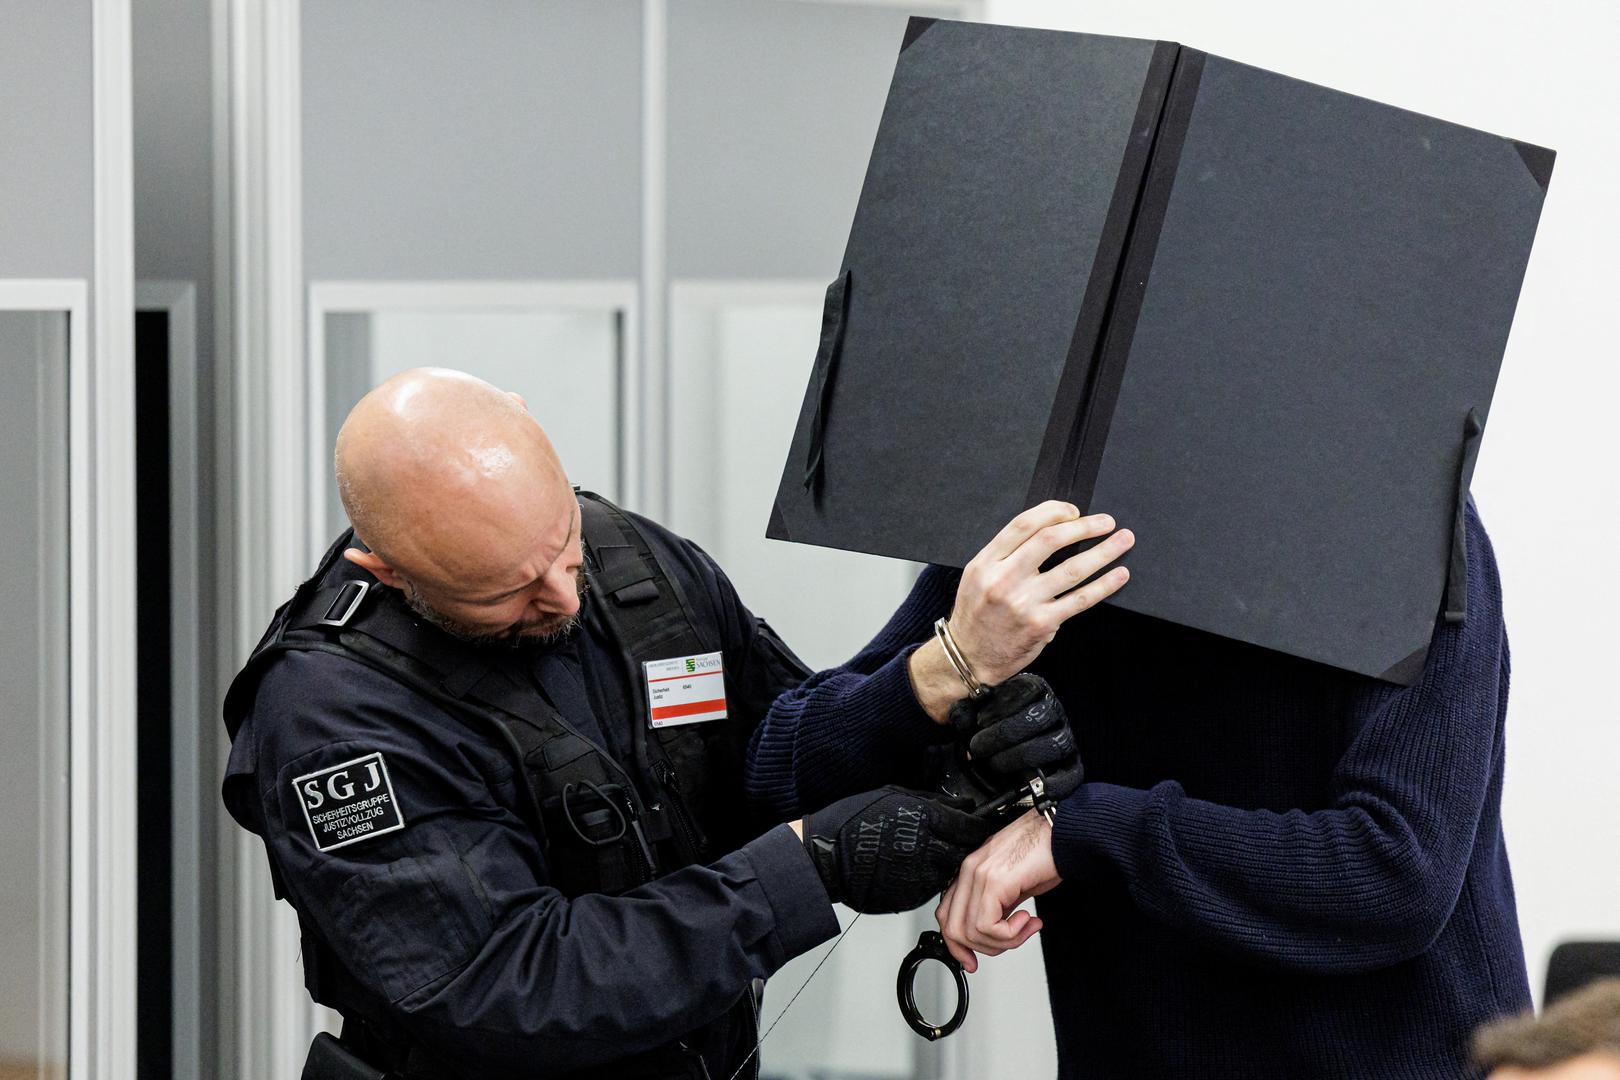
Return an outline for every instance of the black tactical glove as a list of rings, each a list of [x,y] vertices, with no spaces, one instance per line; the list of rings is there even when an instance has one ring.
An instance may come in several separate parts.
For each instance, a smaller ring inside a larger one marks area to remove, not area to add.
[[[863,913],[889,913],[911,910],[936,897],[956,873],[963,859],[994,833],[994,823],[978,819],[938,795],[890,786],[845,798],[805,818],[804,844],[831,898]]]
[[[1083,777],[1077,746],[1065,712],[1047,683],[1035,674],[1021,673],[1004,682],[979,699],[962,699],[951,706],[949,719],[966,751],[967,771],[981,792],[988,788],[991,794],[1014,790],[1028,782],[1038,768],[1043,774],[1047,798],[1057,802],[1076,790]]]

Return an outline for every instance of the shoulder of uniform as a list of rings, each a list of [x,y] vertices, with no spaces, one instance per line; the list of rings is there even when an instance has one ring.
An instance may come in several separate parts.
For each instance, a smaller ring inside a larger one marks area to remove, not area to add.
[[[378,738],[389,742],[436,743],[463,735],[465,727],[439,705],[387,675],[354,658],[323,651],[288,650],[268,665],[256,688],[252,709],[254,730],[262,747],[274,747],[273,757],[283,761],[328,743],[360,738]]]
[[[684,586],[698,585],[706,592],[716,580],[727,581],[725,574],[712,557],[697,543],[645,515],[619,507],[620,511],[646,540],[650,548],[668,573],[678,576]]]
[[[650,517],[589,493],[582,493],[583,498],[606,504],[624,516],[650,543],[654,542],[686,544],[690,543],[673,531]]]

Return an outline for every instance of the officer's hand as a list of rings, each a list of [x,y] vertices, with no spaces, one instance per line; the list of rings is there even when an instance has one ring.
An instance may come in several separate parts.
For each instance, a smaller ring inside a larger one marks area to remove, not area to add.
[[[892,913],[917,908],[941,892],[965,857],[993,834],[993,826],[950,804],[942,796],[891,786],[842,799],[804,819],[804,844],[832,900],[866,913]]]
[[[997,685],[1026,668],[1054,636],[1062,623],[1111,595],[1126,583],[1129,571],[1119,566],[1086,583],[1130,548],[1135,538],[1129,530],[1114,531],[1116,522],[1105,513],[1081,517],[1073,504],[1050,500],[1018,515],[969,562],[963,573],[949,621],[952,636],[980,683]],[[1066,547],[1112,533],[1107,540],[1067,559],[1043,573],[1040,567],[1054,554]]]
[[[983,698],[959,700],[948,714],[972,771],[995,792],[1014,790],[1028,782],[1037,770],[1042,773],[1048,798],[1060,801],[1079,787],[1083,774],[1075,739],[1064,708],[1043,678],[1029,673],[1021,673],[999,685]]]

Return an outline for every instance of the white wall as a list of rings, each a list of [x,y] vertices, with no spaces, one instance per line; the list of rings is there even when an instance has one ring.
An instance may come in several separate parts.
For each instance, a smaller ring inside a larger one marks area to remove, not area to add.
[[[1620,939],[1620,812],[1611,777],[1620,756],[1620,711],[1612,676],[1620,649],[1620,575],[1612,570],[1620,520],[1613,435],[1620,384],[1613,320],[1619,279],[1612,260],[1620,244],[1620,88],[1612,73],[1612,48],[1620,33],[1620,6],[1609,0],[1460,3],[1369,0],[1355,4],[1303,4],[1281,0],[1169,0],[1137,5],[1056,0],[989,0],[989,21],[1169,40],[1554,149],[1559,155],[1472,488],[1499,558],[1514,661],[1504,813],[1529,970],[1538,999],[1547,956],[1558,939],[1583,935]]]

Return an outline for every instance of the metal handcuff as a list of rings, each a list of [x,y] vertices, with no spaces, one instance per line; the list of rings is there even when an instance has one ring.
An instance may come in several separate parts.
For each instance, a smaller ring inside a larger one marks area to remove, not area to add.
[[[916,945],[902,961],[897,978],[897,999],[902,1016],[913,1031],[929,1041],[936,1041],[954,1033],[965,1020],[969,1005],[969,987],[965,970],[948,949],[942,935],[936,929],[921,933]],[[943,964],[952,977],[956,992],[956,1004],[950,1016],[943,1024],[933,1024],[924,1017],[915,999],[915,980],[918,969],[929,959]],[[1037,810],[1051,824],[1055,823],[1056,801],[1048,794],[1043,773],[1037,769],[1034,776],[1021,788],[1005,793],[976,812],[974,816],[989,816],[1011,805],[1030,806]]]
[[[916,945],[903,960],[897,976],[897,999],[902,1016],[915,1033],[933,1042],[954,1033],[965,1020],[969,1004],[969,989],[965,970],[949,951],[939,931],[929,930],[921,934]],[[915,980],[918,969],[929,960],[939,961],[950,972],[956,989],[956,1004],[951,1016],[942,1024],[932,1024],[922,1014],[915,999]],[[1051,824],[1055,823],[1056,803],[1047,790],[1044,774],[1037,768],[1033,776],[1021,787],[1004,793],[973,813],[978,817],[989,817],[1012,805],[1033,807]],[[987,696],[991,689],[979,681],[950,631],[948,616],[936,620],[933,629],[948,662],[967,688],[970,699]],[[965,755],[961,765],[969,774],[975,771]]]

